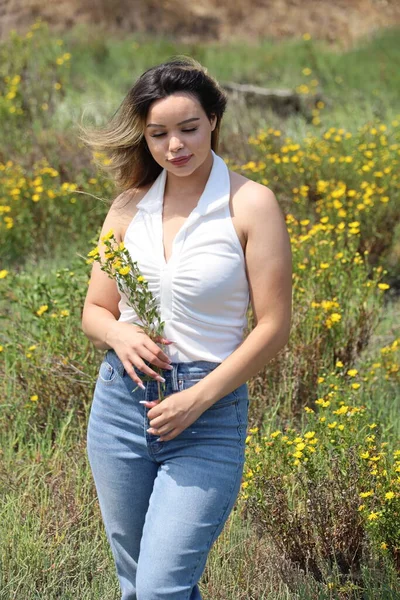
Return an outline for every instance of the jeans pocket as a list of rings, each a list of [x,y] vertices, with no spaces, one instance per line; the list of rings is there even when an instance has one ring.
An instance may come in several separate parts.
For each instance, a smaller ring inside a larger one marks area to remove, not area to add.
[[[109,385],[113,383],[116,379],[118,375],[118,370],[105,359],[103,359],[99,369],[98,375],[98,379],[102,384]]]

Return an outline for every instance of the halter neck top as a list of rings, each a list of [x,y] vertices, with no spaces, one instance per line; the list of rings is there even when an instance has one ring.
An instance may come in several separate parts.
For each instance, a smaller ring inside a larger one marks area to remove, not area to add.
[[[183,224],[173,242],[171,258],[166,262],[164,257],[162,215],[167,172],[164,168],[137,206],[137,213],[129,224],[124,237],[125,246],[148,283],[148,288],[155,298],[164,325],[164,336],[175,343],[162,347],[173,362],[189,362],[199,360],[221,362],[242,343],[244,329],[247,324],[247,311],[249,300],[249,290],[243,250],[232,221],[229,207],[230,191],[229,171],[225,161],[212,150],[213,163],[208,180],[197,204]],[[128,304],[125,294],[119,289],[121,298],[118,305],[120,313],[119,320],[143,325],[137,314]]]

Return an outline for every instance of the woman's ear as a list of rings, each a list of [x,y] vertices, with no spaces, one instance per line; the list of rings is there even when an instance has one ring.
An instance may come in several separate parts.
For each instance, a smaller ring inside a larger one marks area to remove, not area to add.
[[[217,123],[217,117],[216,115],[212,115],[210,121],[212,130],[213,132],[215,128]]]

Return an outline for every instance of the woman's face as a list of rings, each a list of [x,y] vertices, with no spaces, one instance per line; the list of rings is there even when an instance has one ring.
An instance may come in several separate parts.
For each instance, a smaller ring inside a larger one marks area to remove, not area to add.
[[[196,97],[184,92],[177,92],[166,97],[155,101],[151,104],[146,120],[144,136],[154,160],[162,167],[179,176],[186,176],[196,170],[205,160],[209,156],[211,149],[211,132],[215,129],[217,118],[213,117],[211,123]],[[190,160],[182,165],[175,164],[170,160],[190,156]]]

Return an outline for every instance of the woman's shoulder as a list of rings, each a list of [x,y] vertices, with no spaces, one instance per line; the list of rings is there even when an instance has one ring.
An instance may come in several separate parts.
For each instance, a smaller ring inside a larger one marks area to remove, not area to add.
[[[111,204],[107,218],[112,223],[111,228],[115,231],[117,239],[123,240],[128,226],[137,213],[137,205],[143,198],[150,188],[151,184],[143,186],[129,189],[123,191],[115,197]]]
[[[110,210],[116,211],[129,213],[135,210],[136,206],[141,200],[151,187],[152,183],[148,184],[143,186],[130,188],[123,191],[115,197],[111,204]]]
[[[251,194],[251,196],[257,195],[266,197],[274,195],[271,189],[265,185],[257,182],[238,173],[229,169],[230,180],[231,184],[231,194],[240,198],[249,198]]]
[[[249,220],[257,220],[257,216],[263,214],[267,215],[279,209],[278,203],[274,193],[270,188],[233,171],[229,171],[231,186],[231,196],[232,210],[238,217],[243,224],[244,229],[247,230],[251,224]]]

